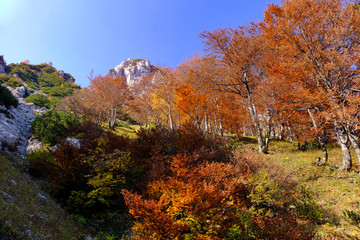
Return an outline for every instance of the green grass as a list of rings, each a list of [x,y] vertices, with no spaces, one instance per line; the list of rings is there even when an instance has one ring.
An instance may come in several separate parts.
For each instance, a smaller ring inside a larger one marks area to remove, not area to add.
[[[36,186],[36,183],[21,171],[20,164],[4,152],[0,152],[0,237],[5,236],[10,239],[78,239],[82,236],[87,236],[73,220],[71,216],[65,213],[58,204]]]
[[[316,231],[319,239],[331,239],[335,237],[335,239],[360,239],[360,232],[358,228],[347,221],[342,212],[346,209],[360,213],[360,178],[358,172],[359,165],[353,150],[352,153],[354,168],[349,172],[341,172],[337,170],[336,166],[340,166],[342,163],[341,151],[339,147],[330,145],[328,150],[329,158],[327,165],[320,167],[313,164],[317,157],[322,157],[322,153],[319,149],[304,151],[298,150],[297,146],[297,142],[271,141],[269,149],[269,156],[274,159],[277,164],[283,168],[285,173],[295,182],[299,189],[301,185],[310,192],[312,198],[316,201],[322,212],[323,218],[323,222],[317,225]],[[250,150],[257,151],[256,139],[253,137],[240,137],[239,142],[239,150]]]

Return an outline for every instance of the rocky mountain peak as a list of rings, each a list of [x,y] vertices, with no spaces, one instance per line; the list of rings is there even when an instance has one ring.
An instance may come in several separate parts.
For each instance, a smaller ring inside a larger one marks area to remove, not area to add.
[[[127,58],[129,59],[123,61],[113,69],[110,70],[107,74],[107,75],[115,77],[122,77],[126,78],[126,83],[130,86],[132,86],[138,82],[142,76],[150,74],[152,71],[152,66],[148,60],[144,59],[136,59],[134,60],[130,58]]]
[[[2,55],[0,55],[0,73],[5,73],[6,64],[4,58],[4,56]]]

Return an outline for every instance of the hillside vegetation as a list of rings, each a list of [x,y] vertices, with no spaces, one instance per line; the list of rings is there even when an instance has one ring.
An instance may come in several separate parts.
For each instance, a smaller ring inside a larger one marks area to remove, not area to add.
[[[4,239],[47,239],[51,240],[56,239],[80,239],[81,236],[87,236],[85,231],[74,221],[72,217],[65,212],[49,195],[40,190],[37,183],[24,173],[19,163],[7,154],[0,151],[0,238],[7,237]]]
[[[59,71],[50,64],[48,63],[44,63],[36,65],[29,64],[28,62],[23,62],[19,64],[12,63],[6,66],[6,74],[0,74],[0,83],[5,84],[13,88],[22,86],[26,86],[28,91],[27,95],[29,98],[26,102],[33,102],[38,105],[41,106],[49,107],[58,102],[60,99],[73,93],[74,89],[80,89],[74,82],[75,80],[70,74]],[[29,95],[40,90],[42,94],[48,95],[44,100],[44,95],[38,94],[30,96]]]
[[[157,67],[128,86],[124,78],[107,75],[94,77],[88,87],[76,91],[70,76],[54,69],[50,64],[31,65],[27,63],[8,65],[7,70],[10,75],[2,75],[1,81],[11,84],[27,84],[30,92],[40,90],[39,95],[34,95],[27,100],[53,109],[37,116],[32,125],[36,138],[41,139],[46,145],[27,154],[22,164],[25,175],[18,172],[9,157],[3,156],[3,208],[9,207],[1,221],[4,233],[20,238],[26,234],[43,237],[42,232],[49,232],[49,228],[36,223],[35,217],[48,219],[50,228],[63,237],[77,231],[72,227],[54,226],[52,215],[39,215],[36,209],[45,207],[36,187],[22,187],[18,196],[15,192],[30,174],[48,196],[49,204],[54,199],[63,210],[53,209],[60,222],[70,214],[74,220],[95,239],[170,239],[185,240],[196,239],[227,240],[248,239],[360,239],[360,190],[359,165],[354,159],[360,160],[360,11],[358,0],[290,0],[268,5],[263,21],[240,27],[203,31],[200,35],[204,43],[204,55],[195,54],[176,68]],[[20,208],[29,199],[28,205],[34,204],[35,214]],[[78,232],[71,237],[85,236]],[[19,218],[20,213],[26,217]]]

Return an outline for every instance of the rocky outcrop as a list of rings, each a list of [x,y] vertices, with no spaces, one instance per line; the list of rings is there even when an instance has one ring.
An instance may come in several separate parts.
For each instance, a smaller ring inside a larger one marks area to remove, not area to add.
[[[15,108],[11,106],[8,110],[4,106],[0,106],[0,148],[8,150],[12,152],[16,152],[20,154],[25,154],[29,151],[27,148],[29,144],[28,139],[30,139],[33,134],[31,127],[31,123],[35,118],[35,112],[43,112],[47,110],[45,108],[41,108],[32,103],[25,103],[25,98],[26,88],[23,86],[15,89],[7,87],[18,100],[20,104]]]
[[[142,76],[150,74],[152,71],[152,67],[149,61],[144,59],[138,59],[134,60],[130,58],[121,63],[113,69],[110,70],[107,74],[107,75],[115,77],[122,77],[126,78],[126,83],[130,86],[132,86],[138,82],[139,82]]]
[[[58,70],[57,73],[59,76],[63,77],[63,78],[71,83],[75,83],[75,81],[74,76],[73,78],[70,74],[66,73],[62,70]]]
[[[4,58],[4,56],[2,55],[0,55],[0,73],[5,73],[6,64]]]

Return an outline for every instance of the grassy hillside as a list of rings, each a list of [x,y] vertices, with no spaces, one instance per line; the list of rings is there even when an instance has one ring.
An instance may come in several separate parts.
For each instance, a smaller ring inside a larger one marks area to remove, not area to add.
[[[355,156],[353,170],[349,172],[341,172],[337,170],[337,166],[340,166],[342,162],[341,150],[336,146],[329,146],[329,161],[326,166],[320,167],[312,164],[318,156],[322,156],[321,150],[315,149],[304,151],[298,150],[297,142],[292,143],[279,141],[272,141],[270,144],[270,158],[274,159],[283,169],[285,174],[295,183],[297,184],[297,188],[301,189],[307,193],[315,202],[319,209],[312,208],[304,209],[298,209],[298,211],[303,211],[309,218],[314,217],[319,217],[316,231],[319,238],[326,239],[351,239],[360,239],[360,229],[348,221],[350,219],[343,216],[343,211],[347,209],[355,212],[360,213],[360,188],[359,186],[360,180],[358,172],[359,165]],[[257,149],[256,139],[251,137],[242,137],[238,142],[240,151]],[[304,202],[310,201],[305,199],[298,199]]]
[[[16,64],[12,63],[6,66],[6,74],[0,74],[0,84],[6,84],[14,88],[19,87],[25,85],[30,93],[39,90],[49,96],[47,100],[49,103],[56,103],[60,99],[64,97],[72,94],[75,89],[80,88],[74,83],[75,79],[71,75],[67,73],[59,72],[57,69],[50,65],[45,63],[34,65],[24,63]],[[30,100],[30,102],[34,102],[36,105],[39,101],[39,96],[37,96],[37,99]]]
[[[35,182],[22,172],[18,163],[4,152],[0,152],[0,239],[5,236],[11,239],[65,239],[78,239],[82,236],[86,235],[65,211],[53,200],[36,186]]]

